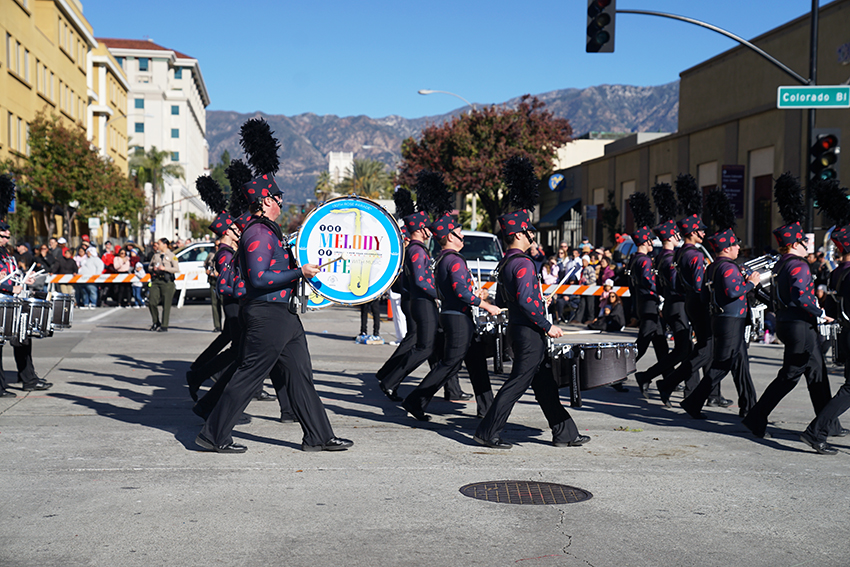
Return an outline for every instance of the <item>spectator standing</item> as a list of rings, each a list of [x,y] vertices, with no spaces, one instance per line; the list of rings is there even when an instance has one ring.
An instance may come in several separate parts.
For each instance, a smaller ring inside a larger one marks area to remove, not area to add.
[[[85,261],[84,261],[77,272],[82,276],[98,276],[102,274],[104,269],[103,261],[98,257],[96,248],[92,246],[87,249]],[[80,301],[81,305],[81,309],[93,309],[97,305],[98,293],[97,284],[93,283],[84,283],[80,285],[81,296]]]
[[[140,308],[144,305],[143,288],[142,278],[146,275],[142,262],[137,262],[134,267],[134,271],[133,272],[136,278],[131,284],[134,303],[133,308],[137,309]]]
[[[122,248],[118,250],[117,255],[114,256],[113,265],[114,272],[123,275],[130,275],[131,262],[126,250]],[[130,305],[131,285],[128,281],[128,283],[118,283],[114,284],[115,298],[118,304],[124,309]]]
[[[32,265],[34,258],[29,243],[21,241],[16,244],[16,249],[14,255],[16,262],[17,260],[18,267],[25,271]]]
[[[54,273],[62,275],[69,275],[77,273],[78,267],[72,256],[73,252],[71,248],[64,248],[62,257],[57,261],[54,267],[55,272]],[[72,295],[74,294],[74,289],[73,284],[59,284],[59,292]]]
[[[63,250],[64,246],[67,242],[64,237],[59,240],[55,238],[51,237],[48,241],[49,254],[52,256],[54,263],[61,259],[63,254]]]
[[[575,321],[583,324],[595,318],[595,297],[590,295],[581,295],[579,302],[579,308],[576,316]],[[590,257],[586,255],[582,257],[582,268],[580,285],[596,285],[597,280],[596,271],[594,267],[590,265]]]

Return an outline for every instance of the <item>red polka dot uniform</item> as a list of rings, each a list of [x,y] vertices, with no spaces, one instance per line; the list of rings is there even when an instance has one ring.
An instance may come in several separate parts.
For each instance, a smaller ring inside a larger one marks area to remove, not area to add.
[[[288,302],[295,288],[302,271],[296,267],[294,260],[288,249],[284,248],[275,232],[263,222],[252,222],[246,229],[241,238],[240,257],[240,272],[243,281],[236,285],[245,287],[244,300],[257,300],[273,302]]]
[[[404,270],[406,277],[406,288],[410,292],[411,300],[420,299],[436,300],[437,296],[434,278],[431,267],[431,258],[427,250],[422,242],[415,240],[411,240],[406,252],[404,263]]]
[[[676,260],[678,273],[677,288],[681,293],[685,293],[689,290],[693,292],[701,292],[703,283],[705,270],[705,257],[703,253],[692,244],[685,243],[678,251]]]
[[[809,266],[805,259],[791,254],[784,254],[776,265],[775,270],[779,270],[775,279],[776,290],[780,301],[785,307],[777,311],[777,320],[802,320],[815,323],[818,317],[823,316],[823,310],[818,306],[814,291],[814,285]]]
[[[453,311],[467,314],[471,312],[470,307],[480,305],[481,299],[473,294],[474,282],[464,258],[458,252],[443,250],[438,257],[436,275],[439,287],[442,312]]]
[[[500,285],[504,285],[506,294],[517,300],[508,302],[509,315],[510,323],[524,326],[547,332],[552,325],[545,317],[546,306],[542,302],[538,275],[533,262],[530,257],[516,249],[509,249],[506,253],[502,264],[503,268],[500,274]]]
[[[748,306],[746,294],[754,288],[754,284],[746,279],[738,266],[731,259],[719,258],[709,266],[706,272],[706,278],[711,280],[713,297],[709,296],[708,286],[703,287],[703,299],[706,304],[711,301],[723,311],[714,314],[716,316],[742,318],[746,317]]]

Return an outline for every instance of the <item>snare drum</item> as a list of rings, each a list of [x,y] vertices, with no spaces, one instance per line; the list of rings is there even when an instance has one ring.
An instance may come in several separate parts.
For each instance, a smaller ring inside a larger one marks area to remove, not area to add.
[[[73,316],[74,298],[71,294],[54,293],[52,297],[53,316],[52,317],[52,328],[57,329],[66,329],[72,327]]]
[[[52,303],[45,300],[30,297],[28,298],[22,298],[19,333],[20,340],[24,340],[28,337],[42,338],[51,336],[52,332],[51,328],[52,318]]]
[[[0,341],[4,342],[18,337],[20,320],[21,302],[19,298],[11,296],[0,294]]]
[[[494,316],[485,312],[475,318],[475,340],[482,343],[485,357],[494,359],[494,373],[499,374],[503,372],[504,337],[506,326],[506,316],[504,312]]]
[[[597,344],[586,344],[572,345],[579,350],[578,356],[580,371],[580,384],[581,390],[588,390],[623,382],[629,373],[629,360],[633,369],[636,356],[636,345],[629,343],[601,343]]]

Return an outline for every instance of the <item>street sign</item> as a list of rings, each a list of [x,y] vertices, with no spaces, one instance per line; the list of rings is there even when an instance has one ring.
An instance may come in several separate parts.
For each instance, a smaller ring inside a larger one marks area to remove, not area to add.
[[[100,218],[96,217],[91,217],[89,218],[88,219],[88,228],[91,229],[96,229],[100,227],[101,223]]]
[[[822,108],[850,108],[850,85],[842,85],[838,86],[779,86],[777,92],[777,109]]]

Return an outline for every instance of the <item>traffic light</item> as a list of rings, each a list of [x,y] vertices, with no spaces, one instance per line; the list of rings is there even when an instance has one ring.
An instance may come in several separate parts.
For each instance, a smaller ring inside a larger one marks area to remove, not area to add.
[[[587,37],[586,52],[591,53],[595,53],[599,52],[610,53],[614,53],[614,39],[616,4],[616,0],[588,0]]]
[[[839,140],[840,134],[840,130],[834,129],[814,129],[813,134],[815,141],[810,150],[810,170],[812,179],[830,180],[838,178],[838,160],[840,152]]]

